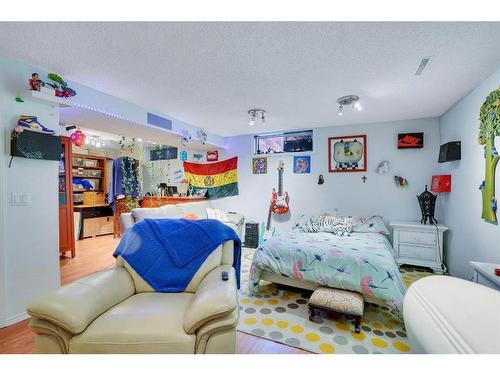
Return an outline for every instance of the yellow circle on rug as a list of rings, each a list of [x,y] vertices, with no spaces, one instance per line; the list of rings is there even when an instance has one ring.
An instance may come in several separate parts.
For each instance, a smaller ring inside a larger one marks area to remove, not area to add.
[[[244,320],[245,324],[249,324],[251,325],[256,324],[257,320],[254,318],[248,318]]]
[[[275,322],[271,319],[269,318],[265,318],[261,320],[262,324],[266,325],[270,325],[274,323]]]
[[[389,329],[394,329],[395,327],[396,326],[392,323],[388,322],[384,324],[385,327]]]
[[[269,299],[267,302],[272,305],[274,305],[278,304],[278,301],[275,299]]]
[[[319,345],[319,349],[323,352],[329,354],[335,353],[335,348],[333,345],[326,343],[321,343],[323,344]]]
[[[310,341],[315,342],[319,341],[320,339],[319,335],[318,335],[314,333],[309,333],[305,335],[306,339]]]
[[[258,306],[262,306],[264,303],[264,302],[260,300],[257,300],[253,302],[254,304]]]
[[[393,346],[398,350],[404,352],[408,352],[410,351],[410,347],[406,344],[402,342],[398,341],[397,341],[393,343]]]
[[[275,324],[280,328],[284,328],[288,327],[289,323],[285,321],[279,321]]]
[[[283,295],[285,296],[280,297],[280,299],[286,301],[291,299],[291,297],[287,295]]]
[[[291,328],[292,332],[297,333],[302,333],[304,330],[304,328],[298,325],[295,325],[291,326]]]
[[[349,330],[349,328],[346,323],[336,323],[336,327],[339,329],[347,331]]]
[[[248,304],[250,302],[248,298],[242,298],[241,300],[240,298],[240,303],[244,304]]]
[[[371,340],[373,344],[374,345],[380,348],[386,348],[388,346],[387,342],[381,339],[375,338]]]
[[[361,341],[365,339],[366,337],[366,335],[362,332],[358,333],[352,332],[351,334],[353,338],[355,338],[357,340]]]
[[[377,329],[383,328],[381,327],[383,326],[379,323],[377,322],[373,324],[373,327]]]

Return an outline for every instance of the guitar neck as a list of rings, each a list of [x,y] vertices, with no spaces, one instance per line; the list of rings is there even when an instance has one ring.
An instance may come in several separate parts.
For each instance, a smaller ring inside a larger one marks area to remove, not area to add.
[[[282,196],[283,194],[283,170],[279,170],[278,187],[278,196]]]

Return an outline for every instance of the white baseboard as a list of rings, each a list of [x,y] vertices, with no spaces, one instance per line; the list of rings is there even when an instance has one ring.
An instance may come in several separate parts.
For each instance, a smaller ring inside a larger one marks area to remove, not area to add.
[[[25,312],[18,314],[13,316],[6,319],[2,322],[0,327],[6,327],[14,324],[27,319],[29,318],[29,315]]]

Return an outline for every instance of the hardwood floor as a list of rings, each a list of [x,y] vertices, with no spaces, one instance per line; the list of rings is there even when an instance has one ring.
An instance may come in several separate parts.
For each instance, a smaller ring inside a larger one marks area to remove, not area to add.
[[[119,238],[114,239],[112,235],[86,239],[76,243],[76,258],[64,257],[60,257],[61,273],[61,284],[64,285],[84,276],[106,268],[114,267],[115,260],[112,254],[119,241]],[[0,354],[23,354],[32,353],[34,348],[34,335],[28,325],[30,320],[28,319],[7,327],[0,329]],[[237,331],[236,353],[241,354],[310,354],[309,352],[299,349],[250,335]]]

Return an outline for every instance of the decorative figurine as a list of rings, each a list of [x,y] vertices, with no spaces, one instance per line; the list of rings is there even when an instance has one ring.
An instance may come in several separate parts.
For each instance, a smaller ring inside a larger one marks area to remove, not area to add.
[[[423,224],[427,224],[427,221],[429,221],[429,224],[433,225],[438,223],[434,216],[435,208],[435,204],[437,196],[431,193],[427,189],[427,185],[425,185],[425,191],[420,194],[417,197],[421,210],[422,217],[421,222]]]
[[[63,80],[63,78],[58,75],[54,73],[50,73],[49,72],[48,77],[52,82],[53,83],[47,83],[47,85],[51,86],[55,91],[55,96],[63,98],[68,98],[76,95],[76,91],[69,87],[67,83]]]
[[[32,73],[31,78],[30,80],[29,78],[29,86],[30,90],[35,91],[40,91],[41,87],[43,87],[45,86],[45,82],[42,81],[39,77],[38,73]]]

